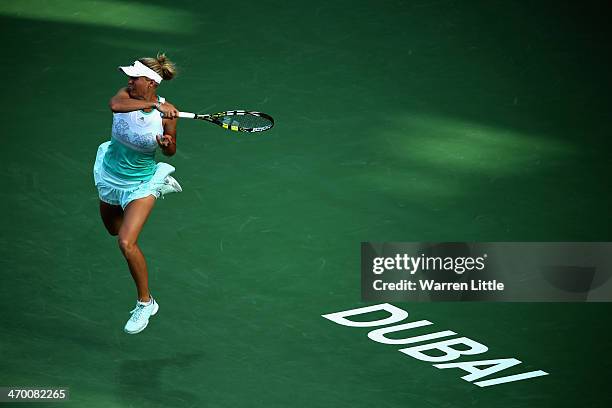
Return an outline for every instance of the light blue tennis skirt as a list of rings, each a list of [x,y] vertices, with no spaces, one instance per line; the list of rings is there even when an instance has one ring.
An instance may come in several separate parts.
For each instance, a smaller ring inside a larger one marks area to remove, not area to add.
[[[103,160],[109,145],[111,141],[108,141],[99,145],[93,170],[94,182],[98,192],[100,200],[112,205],[120,205],[124,210],[131,201],[152,195],[157,198],[161,195],[160,188],[164,184],[164,180],[167,176],[175,171],[175,168],[169,164],[161,162],[157,163],[154,175],[147,181],[126,181],[113,176],[104,170],[103,165]]]

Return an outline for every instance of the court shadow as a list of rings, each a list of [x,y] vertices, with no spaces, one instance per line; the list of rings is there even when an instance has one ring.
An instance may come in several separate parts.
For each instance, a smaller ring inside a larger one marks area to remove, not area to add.
[[[144,360],[126,360],[120,363],[117,379],[117,396],[125,406],[136,406],[141,405],[151,407],[168,407],[172,406],[191,407],[201,406],[201,402],[196,394],[183,389],[174,388],[170,382],[164,380],[164,375],[172,375],[171,371],[178,371],[183,370],[202,358],[202,354],[196,353],[181,353],[173,357]]]

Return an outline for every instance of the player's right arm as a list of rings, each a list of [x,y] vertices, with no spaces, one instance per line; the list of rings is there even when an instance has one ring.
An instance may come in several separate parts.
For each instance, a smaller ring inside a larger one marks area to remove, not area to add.
[[[127,91],[127,88],[122,88],[110,99],[109,106],[112,112],[116,113],[125,112],[130,112],[139,110],[143,109],[156,108],[156,102],[142,100],[131,98],[130,97]]]
[[[143,109],[157,109],[165,116],[163,117],[172,119],[178,117],[178,111],[176,107],[170,103],[166,101],[162,104],[158,105],[157,101],[146,101],[144,100],[131,98],[128,93],[126,88],[121,88],[114,97],[113,96],[109,102],[109,106],[112,112],[117,113],[131,112]]]

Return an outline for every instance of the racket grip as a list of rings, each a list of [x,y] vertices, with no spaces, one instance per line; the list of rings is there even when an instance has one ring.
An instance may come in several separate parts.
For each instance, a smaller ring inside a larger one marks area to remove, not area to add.
[[[179,118],[186,118],[195,119],[196,115],[195,113],[185,112],[179,112]]]

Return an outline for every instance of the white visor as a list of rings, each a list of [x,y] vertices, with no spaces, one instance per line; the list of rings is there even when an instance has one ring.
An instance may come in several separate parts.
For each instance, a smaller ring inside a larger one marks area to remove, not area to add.
[[[153,80],[158,84],[160,84],[162,80],[162,77],[154,71],[139,61],[137,60],[130,66],[120,66],[119,70],[123,71],[125,74],[131,77],[146,77]]]

